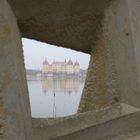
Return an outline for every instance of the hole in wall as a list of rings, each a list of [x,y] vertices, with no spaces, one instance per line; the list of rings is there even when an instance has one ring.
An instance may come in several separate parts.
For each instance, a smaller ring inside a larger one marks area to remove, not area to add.
[[[79,52],[64,48],[40,42],[33,40],[23,38],[22,40],[23,46],[26,71],[29,94],[30,102],[31,107],[32,117],[37,118],[50,118],[63,117],[76,114],[77,113],[85,80],[88,66],[90,57],[90,55]]]

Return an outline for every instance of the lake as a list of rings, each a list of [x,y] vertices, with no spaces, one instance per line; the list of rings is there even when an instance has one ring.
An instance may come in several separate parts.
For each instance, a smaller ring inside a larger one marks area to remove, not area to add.
[[[55,79],[49,78],[44,80],[28,81],[28,85],[30,101],[32,116],[33,117],[37,118],[38,117],[49,118],[62,117],[71,115],[76,114],[78,109],[81,97],[82,92],[84,85],[84,80],[74,79]]]

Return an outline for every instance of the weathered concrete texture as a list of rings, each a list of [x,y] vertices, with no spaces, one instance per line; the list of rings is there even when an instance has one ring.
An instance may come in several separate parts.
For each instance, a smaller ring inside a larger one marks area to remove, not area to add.
[[[107,135],[109,139],[107,140],[119,140],[117,139],[112,139],[110,138],[114,136],[112,135],[119,135],[120,133],[124,134],[129,132],[140,128],[140,122],[139,124],[138,120],[140,116],[140,111],[132,113],[119,117],[118,117],[114,119],[100,123],[97,125],[91,126],[93,127],[88,127],[87,129],[81,130],[74,133],[72,133],[68,135],[62,136],[64,137],[59,137],[52,140],[86,140],[90,138],[90,139],[97,140],[106,140]]]
[[[124,132],[119,133],[118,135],[107,137],[105,137],[99,140],[140,140],[140,128],[136,129],[134,129],[130,131]]]
[[[25,77],[25,73],[23,61],[23,56],[21,41],[21,37],[19,33],[15,17],[6,1],[7,0],[0,0],[0,140],[31,140],[31,118],[29,101],[27,93],[27,87]]]
[[[140,61],[140,46],[139,48],[140,39],[139,41],[140,35],[140,25],[139,4],[140,6],[139,1],[135,0],[131,1],[132,0],[117,0],[112,3],[112,4],[107,10],[106,8],[104,19],[104,30],[106,38],[106,42],[107,46],[112,49],[117,76],[118,84],[118,91],[120,95],[121,101],[134,106],[139,107],[140,107],[140,84],[139,80],[140,66],[139,59]]]
[[[118,90],[117,76],[115,68],[113,55],[112,53],[112,49],[107,46],[106,41],[105,35],[102,30],[102,32],[100,34],[99,39],[93,47],[93,49],[91,53],[91,58],[88,70],[87,77],[85,82],[85,86],[83,92],[78,112],[84,112],[87,110],[91,110],[93,109],[98,110],[110,106],[119,102],[120,101],[120,97],[117,88]]]
[[[140,56],[139,38],[140,36],[140,20],[139,11],[140,2],[137,0],[111,0],[86,0],[60,0],[62,1],[54,0],[42,0],[40,3],[40,0],[9,0],[13,10],[16,15],[18,22],[20,28],[23,36],[46,42],[52,44],[60,45],[64,47],[84,52],[91,53],[91,58],[81,102],[79,108],[79,112],[84,112],[86,109],[91,111],[69,118],[65,118],[56,120],[50,125],[44,120],[34,120],[33,127],[31,118],[29,101],[24,68],[21,43],[20,39],[21,37],[19,33],[15,18],[10,8],[5,0],[0,0],[0,139],[4,140],[32,140],[32,134],[34,135],[33,140],[44,140],[52,138],[57,138],[54,140],[85,140],[88,138],[95,139],[104,139],[118,136],[122,131],[122,133],[130,131],[134,129],[140,128],[140,121],[139,123],[140,114],[139,110],[125,105],[125,111],[131,109],[124,115],[121,114],[122,102],[126,103],[133,106],[140,107],[140,62],[139,64]]]
[[[104,15],[104,19],[101,26],[102,30],[99,34],[99,38],[95,45],[91,54],[91,58],[85,85],[83,92],[83,96],[79,108],[79,112],[82,112],[88,109],[89,110],[94,108],[98,108],[108,106],[120,101],[129,104],[133,105],[140,108],[140,77],[139,79],[140,71],[140,62],[139,64],[140,56],[140,48],[139,46],[140,42],[139,40],[140,34],[139,30],[140,26],[139,5],[138,7],[139,2],[137,0],[131,1],[127,0],[121,1],[122,0],[117,0],[112,2],[110,6],[106,9]]]
[[[108,108],[98,111],[91,111],[84,113],[79,114],[68,117],[52,119],[33,119],[33,132],[34,140],[45,140],[67,135],[73,134],[74,133],[78,133],[76,132],[81,131],[90,127],[94,127],[98,125],[102,125],[104,123],[108,121],[110,121],[116,118],[125,116],[138,111],[140,110],[138,109],[125,104],[118,104],[111,107],[112,108]],[[93,135],[94,138],[96,138],[96,134],[95,136]],[[70,138],[73,139],[75,138]],[[78,139],[80,140],[80,138]]]
[[[12,7],[17,17],[18,23],[23,37],[34,39],[45,42],[55,45],[61,46],[72,49],[85,52],[90,53],[91,49],[91,47],[95,42],[97,39],[97,33],[100,29],[99,25],[101,21],[104,9],[106,8],[111,0],[76,0],[52,0],[54,1],[48,0],[21,0],[23,1],[15,0],[8,0]]]

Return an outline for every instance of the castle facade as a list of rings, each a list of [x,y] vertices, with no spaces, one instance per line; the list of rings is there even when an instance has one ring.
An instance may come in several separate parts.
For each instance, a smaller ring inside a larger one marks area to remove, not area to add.
[[[80,65],[78,61],[76,60],[74,63],[70,58],[69,61],[54,61],[51,63],[48,62],[46,58],[43,62],[43,64],[42,73],[47,76],[60,75],[58,74],[73,75],[79,75],[80,73]]]

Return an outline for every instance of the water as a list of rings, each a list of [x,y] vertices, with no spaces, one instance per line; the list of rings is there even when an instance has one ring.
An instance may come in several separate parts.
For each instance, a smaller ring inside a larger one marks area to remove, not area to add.
[[[39,81],[28,81],[29,94],[31,107],[32,117],[41,117],[45,118],[56,117],[62,117],[72,115],[77,113],[78,108],[80,101],[83,88],[84,84],[84,81],[77,79],[45,79],[47,80]]]

